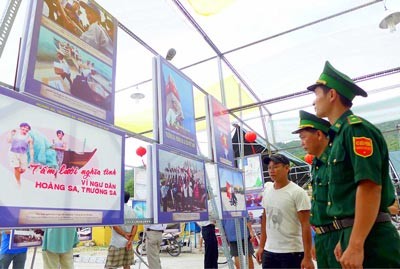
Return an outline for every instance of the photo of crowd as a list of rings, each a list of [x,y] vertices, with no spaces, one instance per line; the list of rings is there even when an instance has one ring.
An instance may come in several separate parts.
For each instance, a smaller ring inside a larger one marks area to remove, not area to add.
[[[161,149],[159,158],[160,162],[159,170],[160,206],[161,212],[207,212],[207,192],[205,182],[204,166],[203,162],[195,160],[178,155],[162,150]]]

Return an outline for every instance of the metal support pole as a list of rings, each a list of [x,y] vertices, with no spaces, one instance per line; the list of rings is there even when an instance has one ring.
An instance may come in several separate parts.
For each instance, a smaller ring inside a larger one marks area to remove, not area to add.
[[[37,247],[34,247],[32,258],[31,265],[30,269],[33,269],[34,268],[34,264],[36,256],[37,251]]]
[[[215,199],[214,193],[209,180],[208,176],[206,176],[207,186],[207,191],[210,198],[210,200],[212,208],[210,218],[210,220],[215,220],[216,222],[216,226],[219,230],[221,238],[224,255],[226,257],[229,269],[234,269],[234,265],[229,251],[229,248],[225,232],[223,227],[222,222],[219,218],[218,208]]]
[[[222,69],[221,57],[218,57],[218,67],[220,83],[221,93],[221,97],[222,103],[224,106],[228,106],[226,104],[226,97],[224,85],[224,81]]]
[[[9,35],[11,31],[12,27],[22,0],[9,0],[7,7],[5,11],[1,20],[0,29],[0,59],[1,57],[4,49]]]

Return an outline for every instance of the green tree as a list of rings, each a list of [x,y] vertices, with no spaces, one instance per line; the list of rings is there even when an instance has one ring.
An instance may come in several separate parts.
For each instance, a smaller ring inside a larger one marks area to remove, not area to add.
[[[130,193],[131,197],[135,196],[134,195],[134,169],[128,169],[130,170],[125,170],[125,186],[124,190]]]

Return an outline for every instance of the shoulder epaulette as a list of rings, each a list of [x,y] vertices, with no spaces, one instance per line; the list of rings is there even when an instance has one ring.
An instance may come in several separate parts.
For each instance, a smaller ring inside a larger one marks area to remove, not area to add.
[[[362,122],[362,119],[355,115],[349,115],[347,118],[348,122],[350,125],[357,124]]]

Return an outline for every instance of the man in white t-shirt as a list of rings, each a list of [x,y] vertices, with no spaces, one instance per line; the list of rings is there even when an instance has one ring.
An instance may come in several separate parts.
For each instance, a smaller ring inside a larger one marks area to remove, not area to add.
[[[110,245],[108,249],[108,253],[105,268],[115,268],[122,267],[125,269],[129,269],[134,263],[134,254],[132,246],[132,243],[138,227],[131,224],[126,224],[121,226],[112,226],[112,233]],[[127,205],[131,195],[127,192],[125,192],[124,197],[125,204],[124,205],[124,216],[125,222],[132,222],[135,217],[135,214],[132,208]]]
[[[264,189],[262,205],[265,210],[262,217],[260,246],[256,255],[257,261],[262,264],[262,268],[314,268],[311,255],[312,241],[310,223],[309,223],[311,203],[305,191],[300,187],[289,180],[288,176],[290,169],[290,162],[288,158],[281,154],[275,154],[263,160],[268,164],[268,171],[273,182],[266,183]]]

